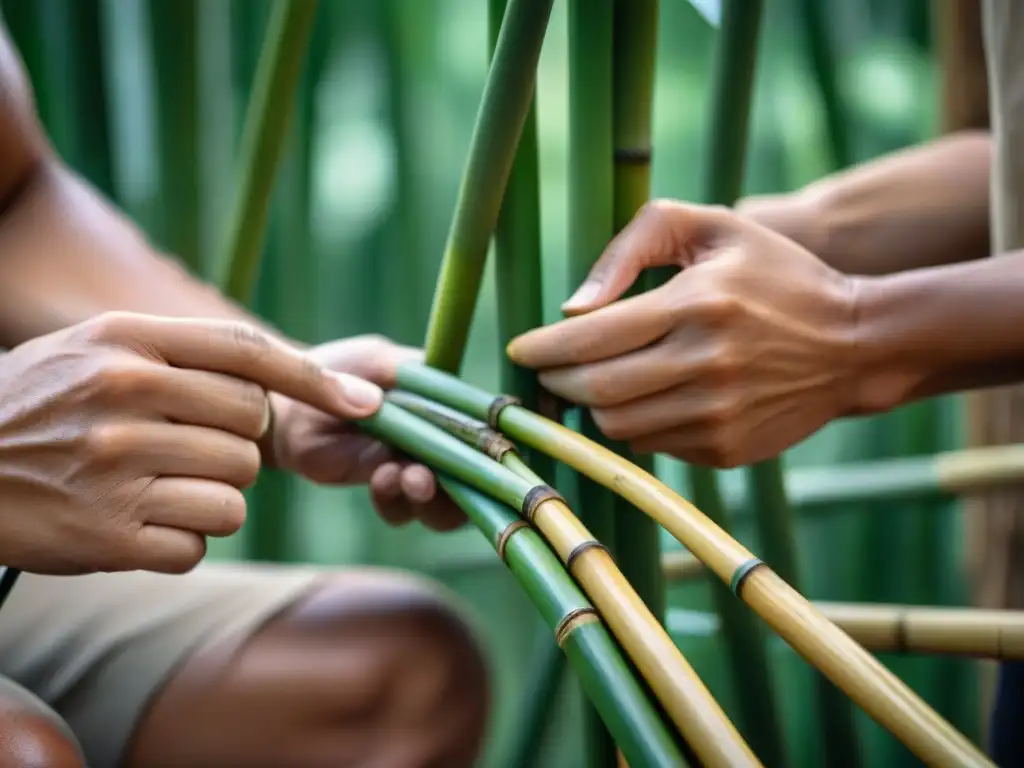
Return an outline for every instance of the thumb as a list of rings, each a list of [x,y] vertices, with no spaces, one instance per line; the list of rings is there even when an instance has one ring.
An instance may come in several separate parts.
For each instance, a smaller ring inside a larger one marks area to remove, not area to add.
[[[573,315],[591,311],[617,300],[630,288],[645,269],[669,265],[688,266],[693,260],[694,246],[707,238],[711,231],[725,226],[725,218],[733,216],[727,209],[707,206],[689,205],[669,200],[654,200],[644,205],[625,228],[613,238],[578,289],[560,308],[566,314]]]

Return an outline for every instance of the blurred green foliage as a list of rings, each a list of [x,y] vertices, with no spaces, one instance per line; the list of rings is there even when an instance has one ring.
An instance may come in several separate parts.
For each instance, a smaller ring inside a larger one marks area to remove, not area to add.
[[[419,345],[488,59],[487,4],[470,0],[323,0],[276,193],[255,310],[306,343],[373,331]],[[28,68],[45,124],[61,155],[138,221],[160,247],[172,251],[203,276],[211,275],[212,252],[223,232],[234,176],[240,127],[270,4],[266,0],[4,0],[0,5]],[[243,535],[211,544],[213,557],[239,558],[259,544],[262,556],[340,565],[367,563],[416,569],[437,575],[469,603],[492,655],[497,699],[486,765],[499,765],[513,735],[539,623],[525,598],[475,530],[439,536],[415,526],[393,531],[376,520],[363,489],[319,488],[287,477],[267,476],[253,494],[252,519]],[[810,598],[950,604],[964,603],[957,504],[848,506],[800,522],[801,552]],[[840,114],[856,160],[927,138],[937,128],[935,76],[925,3],[909,0],[823,0]],[[778,191],[797,187],[831,170],[832,152],[816,74],[810,65],[799,0],[769,2],[753,111],[747,192]],[[654,195],[695,198],[706,142],[709,71],[715,32],[687,2],[662,1],[654,129]],[[554,320],[566,294],[567,138],[566,4],[557,2],[541,61],[537,90],[546,320]],[[960,424],[955,399],[928,402],[882,417],[834,424],[789,453],[788,467],[928,452],[958,445]],[[886,657],[885,661],[963,731],[976,737],[978,714],[970,662]],[[782,644],[773,644],[772,656],[794,765],[816,765],[818,727],[807,666]],[[489,271],[473,327],[465,374],[474,382],[496,390],[499,370],[493,269]],[[729,676],[719,642],[683,613],[670,622],[684,651],[731,712]],[[542,765],[571,766],[580,736],[578,701],[568,695],[557,700]],[[890,737],[861,717],[867,765],[914,765],[914,760]],[[711,610],[706,584],[693,583],[671,589],[673,608]],[[666,475],[682,487],[678,464],[659,460]],[[757,551],[751,527],[741,524],[736,535]],[[743,482],[738,473],[724,473],[724,483]]]

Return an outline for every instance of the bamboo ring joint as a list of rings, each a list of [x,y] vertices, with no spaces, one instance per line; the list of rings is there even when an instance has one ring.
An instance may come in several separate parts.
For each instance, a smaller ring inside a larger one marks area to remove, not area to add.
[[[532,522],[535,514],[540,505],[547,501],[556,500],[564,502],[564,497],[556,490],[550,486],[546,485],[536,485],[527,493],[523,499],[521,512],[525,519]]]
[[[577,608],[571,611],[562,618],[555,630],[555,639],[559,647],[563,647],[565,642],[576,628],[582,625],[590,623],[599,623],[600,619],[596,611],[593,607]]]
[[[577,557],[592,549],[599,549],[608,552],[607,547],[598,541],[592,539],[583,542],[574,547],[566,558],[565,564],[567,570],[571,571],[573,564]]]
[[[500,395],[494,398],[488,407],[487,416],[487,422],[491,429],[498,431],[500,415],[505,408],[511,405],[517,406],[521,404],[521,399],[507,395]]]
[[[499,557],[503,562],[507,562],[505,556],[505,550],[508,542],[514,533],[524,528],[529,528],[528,523],[522,520],[516,520],[507,526],[500,534],[495,546],[496,551]]]
[[[739,565],[734,571],[730,583],[730,590],[738,599],[744,582],[751,572],[764,565],[763,561],[757,558],[752,558]]]

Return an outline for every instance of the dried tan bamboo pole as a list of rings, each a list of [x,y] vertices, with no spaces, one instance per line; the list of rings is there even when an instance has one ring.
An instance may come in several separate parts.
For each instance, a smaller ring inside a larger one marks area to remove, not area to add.
[[[904,683],[847,634],[826,619],[812,604],[709,518],[658,479],[609,450],[553,421],[518,406],[506,396],[494,396],[445,373],[412,363],[399,368],[398,383],[403,388],[483,419],[513,440],[542,451],[609,488],[655,519],[731,588],[735,595],[756,611],[788,644],[828,677],[877,721],[928,765],[953,768],[993,765],[980,749],[947,722]]]
[[[1024,611],[997,610],[825,602],[816,602],[815,606],[830,620],[835,623],[866,648],[871,651],[965,656],[998,660],[1024,659]]]

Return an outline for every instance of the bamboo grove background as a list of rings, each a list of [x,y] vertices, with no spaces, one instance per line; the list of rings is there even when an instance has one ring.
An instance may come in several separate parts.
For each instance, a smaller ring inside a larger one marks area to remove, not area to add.
[[[489,56],[488,3],[477,0],[322,0],[308,51],[284,161],[279,171],[255,300],[256,311],[293,336],[312,343],[371,331],[420,345]],[[241,127],[271,6],[269,0],[0,0],[0,8],[28,66],[44,121],[62,156],[137,220],[158,244],[212,281],[235,183]],[[745,194],[793,189],[838,167],[927,138],[941,130],[931,4],[916,0],[772,0],[766,2],[751,118]],[[965,605],[959,503],[944,499],[800,505],[829,483],[828,468],[847,462],[929,454],[961,445],[961,409],[956,398],[930,401],[878,418],[834,424],[785,455],[796,510],[802,589],[813,600]],[[210,542],[213,557],[406,567],[434,575],[461,595],[474,613],[492,659],[496,699],[486,765],[503,765],[527,718],[522,699],[545,649],[537,646],[540,618],[476,529],[439,536],[415,526],[392,531],[375,518],[362,491],[324,489],[267,471],[253,491],[250,521],[238,537]],[[705,178],[714,45],[719,35],[686,0],[661,0],[654,102],[652,195],[699,200]],[[565,269],[569,194],[568,2],[556,2],[541,58],[537,95],[546,321],[571,289]],[[706,580],[669,584],[667,628],[734,721],[739,707]],[[822,726],[810,668],[774,637],[767,647],[790,764],[816,765]],[[979,738],[976,662],[882,655],[882,660],[962,732]],[[580,697],[565,677],[546,723],[536,765],[570,766],[585,735]],[[500,390],[493,262],[473,324],[464,377],[491,390]],[[913,765],[909,753],[859,711],[856,722],[864,765]],[[757,552],[760,547],[739,472],[720,476],[733,508],[733,534]],[[686,492],[686,474],[677,463],[663,462],[665,475]],[[679,551],[678,543],[664,535],[663,550]]]

